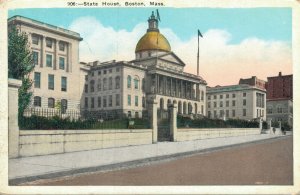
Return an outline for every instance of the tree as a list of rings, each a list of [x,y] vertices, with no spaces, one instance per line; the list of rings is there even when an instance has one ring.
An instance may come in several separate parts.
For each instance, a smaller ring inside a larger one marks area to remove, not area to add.
[[[19,32],[14,26],[9,30],[8,37],[8,77],[22,80],[22,84],[19,90],[18,97],[19,95],[19,102],[18,109],[20,115],[23,115],[24,111],[28,106],[30,102],[32,96],[32,92],[29,91],[32,85],[32,81],[29,77],[30,73],[33,71],[34,67],[33,58],[28,41],[28,36],[24,33]]]

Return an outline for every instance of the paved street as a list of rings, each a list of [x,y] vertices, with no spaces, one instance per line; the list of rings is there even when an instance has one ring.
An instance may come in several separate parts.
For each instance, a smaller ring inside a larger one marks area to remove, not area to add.
[[[292,143],[292,136],[280,139],[266,140],[262,142],[254,144],[248,144],[231,148],[224,149],[202,154],[196,154],[185,157],[180,157],[174,160],[155,162],[147,166],[143,166],[132,168],[105,172],[101,172],[64,177],[58,179],[35,181],[26,185],[218,185],[242,185],[247,184],[251,185],[255,184],[272,185],[289,185],[293,183],[293,171],[292,164],[293,160]]]

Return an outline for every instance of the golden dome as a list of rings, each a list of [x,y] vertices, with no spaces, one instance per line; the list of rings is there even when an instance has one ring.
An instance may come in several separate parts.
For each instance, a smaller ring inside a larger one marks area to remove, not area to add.
[[[169,52],[172,50],[168,41],[161,33],[154,31],[149,31],[151,32],[147,32],[138,42],[136,46],[135,52],[137,53],[138,52],[148,50],[160,50]]]

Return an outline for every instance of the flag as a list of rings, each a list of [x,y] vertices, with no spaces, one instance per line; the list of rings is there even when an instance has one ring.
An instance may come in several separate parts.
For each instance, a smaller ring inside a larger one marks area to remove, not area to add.
[[[198,28],[198,38],[199,36],[203,37],[203,36]]]
[[[160,19],[160,15],[159,14],[158,9],[156,9],[157,17],[158,20],[161,21]]]

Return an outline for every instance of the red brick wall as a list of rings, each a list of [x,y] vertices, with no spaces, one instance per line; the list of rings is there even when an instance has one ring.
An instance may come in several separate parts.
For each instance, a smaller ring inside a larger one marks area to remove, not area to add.
[[[268,77],[267,88],[267,99],[279,99],[283,98],[285,99],[289,98],[292,99],[293,97],[293,75],[285,75],[287,76]]]

